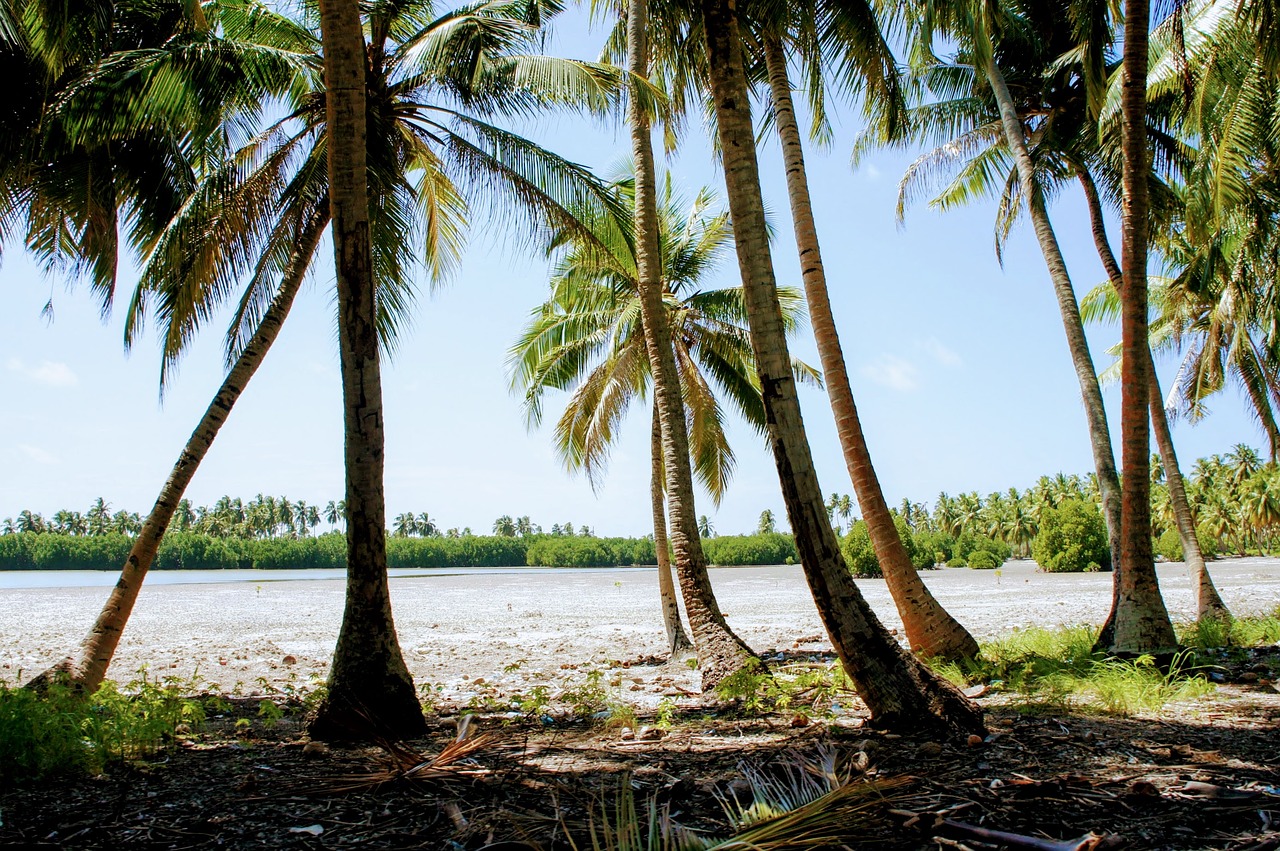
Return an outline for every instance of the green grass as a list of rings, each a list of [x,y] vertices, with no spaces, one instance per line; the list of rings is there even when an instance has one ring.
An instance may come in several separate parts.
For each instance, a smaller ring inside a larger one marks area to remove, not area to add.
[[[934,666],[951,681],[962,686],[982,682],[1014,696],[1014,706],[1027,711],[1084,711],[1124,716],[1156,712],[1170,702],[1197,699],[1210,694],[1215,689],[1201,673],[1193,651],[1180,652],[1166,668],[1147,655],[1133,660],[1113,658],[1092,651],[1096,631],[1091,627],[1079,626],[1052,630],[1036,628],[1015,631],[1006,637],[982,645],[980,658],[974,662],[941,664]]]
[[[64,686],[53,684],[43,696],[27,690],[0,685],[0,789],[25,782],[72,774],[97,774],[110,764],[145,758],[159,752],[174,736],[180,725],[196,726],[203,722],[204,714],[200,703],[183,697],[185,684],[172,679],[162,683],[142,677],[122,689],[110,680],[88,699]]]
[[[1185,647],[1200,649],[1219,649],[1229,647],[1254,647],[1280,643],[1280,607],[1268,615],[1239,618],[1230,621],[1204,620],[1178,626],[1178,636],[1180,644]]]

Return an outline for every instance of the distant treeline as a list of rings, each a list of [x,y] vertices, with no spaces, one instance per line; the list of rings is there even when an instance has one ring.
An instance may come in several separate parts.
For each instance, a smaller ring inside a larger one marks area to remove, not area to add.
[[[415,538],[387,537],[388,565],[393,568],[541,566],[558,567],[602,567],[656,564],[654,542],[646,538],[606,538],[533,535],[529,537],[479,536]],[[346,568],[346,544],[341,532],[310,537],[253,539],[215,537],[191,532],[173,532],[165,536],[152,569],[273,569]],[[0,535],[0,570],[120,569],[128,555],[133,539],[122,533],[76,536],[50,532]],[[791,535],[771,533],[746,536],[726,536],[706,539],[702,542],[710,564],[736,566],[794,563],[797,554]]]

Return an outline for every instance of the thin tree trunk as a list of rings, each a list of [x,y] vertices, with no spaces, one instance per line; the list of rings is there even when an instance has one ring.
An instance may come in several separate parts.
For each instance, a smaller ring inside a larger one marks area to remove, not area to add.
[[[1148,425],[1149,365],[1147,265],[1148,253],[1148,163],[1146,119],[1149,7],[1147,0],[1127,0],[1125,7],[1122,104],[1123,203],[1122,208],[1122,268],[1124,285],[1121,290],[1122,374],[1121,430],[1122,438],[1122,570],[1111,649],[1116,652],[1141,653],[1167,652],[1176,648],[1177,640],[1157,584],[1150,530],[1150,441]]]
[[[672,577],[665,511],[665,478],[661,422],[656,403],[653,409],[651,444],[651,499],[655,549],[661,605],[671,658],[675,659],[694,648],[683,627]]]
[[[1004,134],[1018,171],[1022,198],[1027,207],[1057,299],[1070,353],[1081,390],[1108,536],[1113,572],[1113,599],[1112,612],[1103,628],[1103,636],[1109,636],[1125,566],[1120,548],[1121,512],[1121,492],[1102,395],[1068,271],[1041,196],[1035,184],[1034,169],[1022,125],[1002,73],[992,54],[987,57],[985,72],[999,106]]]
[[[354,0],[320,0],[325,68],[328,162],[339,313],[339,339],[344,411],[348,568],[344,614],[330,670],[327,694],[308,726],[312,737],[330,739],[363,739],[377,736],[408,737],[425,732],[425,720],[399,646],[391,610],[385,547],[384,442],[376,295],[371,253],[366,158],[366,54],[359,9]]]
[[[710,81],[738,259],[766,416],[767,429],[785,502],[803,568],[821,618],[843,666],[877,724],[898,729],[949,729],[972,733],[983,729],[981,711],[949,684],[940,678],[890,636],[860,593],[844,561],[828,517],[804,429],[777,294],[760,185],[748,91],[741,55],[741,41],[733,0],[702,0],[701,9],[708,46]]]
[[[230,412],[275,341],[303,281],[329,217],[327,201],[322,201],[304,224],[277,293],[254,332],[232,366],[181,453],[132,546],[119,579],[77,655],[70,657],[31,680],[27,687],[42,688],[57,677],[91,694],[102,683],[148,572],[185,491]]]
[[[1148,345],[1147,355],[1153,359],[1148,365],[1149,410],[1170,496],[1170,503],[1183,548],[1184,560],[1191,573],[1196,589],[1197,616],[1201,619],[1229,620],[1231,616],[1209,575],[1198,539],[1194,514],[1190,506],[1179,466],[1152,354]],[[1086,169],[1078,166],[1077,174],[1086,198],[1095,245],[1109,279],[1118,295],[1123,287],[1123,273],[1107,238],[1101,202],[1093,179]]]
[[[656,200],[656,178],[649,119],[636,96],[629,100],[629,122],[635,167],[635,196],[636,260],[643,327],[663,436],[671,540],[678,574],[705,689],[711,689],[724,678],[742,668],[755,654],[727,625],[712,591],[698,529],[684,408],[663,297]],[[647,0],[631,0],[627,9],[628,70],[639,79],[648,79]]]
[[[809,193],[801,135],[792,102],[785,49],[776,33],[767,33],[763,43],[776,124],[781,141],[794,231],[812,328],[845,462],[887,585],[899,613],[912,649],[924,656],[955,660],[975,657],[979,650],[976,640],[935,599],[912,564],[884,498],[859,419],[829,299],[824,268]]]

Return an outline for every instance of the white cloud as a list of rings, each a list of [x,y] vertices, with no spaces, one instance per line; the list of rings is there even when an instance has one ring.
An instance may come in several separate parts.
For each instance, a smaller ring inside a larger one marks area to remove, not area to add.
[[[6,361],[6,368],[11,372],[15,372],[36,383],[52,387],[70,387],[78,384],[78,378],[69,366],[63,363],[48,361],[43,361],[37,366],[28,366],[18,358],[11,358]]]
[[[54,464],[58,462],[58,457],[41,448],[27,444],[20,444],[18,448],[33,461],[42,464]]]
[[[923,341],[922,348],[941,366],[954,369],[962,366],[963,362],[960,356],[954,351],[943,344],[935,338],[931,337]]]
[[[906,392],[916,389],[918,385],[918,368],[908,361],[893,355],[883,354],[870,363],[861,367],[860,373],[871,381],[901,392]]]
[[[862,170],[863,173],[867,180],[873,182],[877,181],[881,177],[881,172],[874,164],[868,163]]]

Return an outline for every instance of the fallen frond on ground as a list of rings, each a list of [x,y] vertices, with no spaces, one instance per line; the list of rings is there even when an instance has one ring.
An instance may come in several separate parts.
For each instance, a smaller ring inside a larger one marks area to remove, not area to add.
[[[446,777],[475,776],[490,773],[475,762],[475,755],[495,745],[499,737],[490,733],[471,734],[470,715],[460,721],[457,737],[432,757],[399,742],[380,738],[376,743],[383,751],[382,765],[367,772],[353,773],[326,779],[318,785],[312,783],[309,790],[311,794],[337,794],[370,790],[390,783],[405,782],[415,783]]]
[[[584,829],[564,828],[572,848],[596,851],[765,851],[835,847],[870,838],[876,826],[882,827],[887,793],[910,783],[910,777],[857,782],[847,772],[837,769],[835,750],[823,747],[815,758],[794,755],[770,767],[772,771],[742,765],[742,774],[751,791],[744,797],[727,796],[720,799],[732,833],[720,838],[682,827],[672,816],[670,809],[651,798],[642,810],[638,807],[630,776],[623,776],[612,804],[601,802],[592,812]],[[588,835],[590,844],[581,844],[575,836]]]

